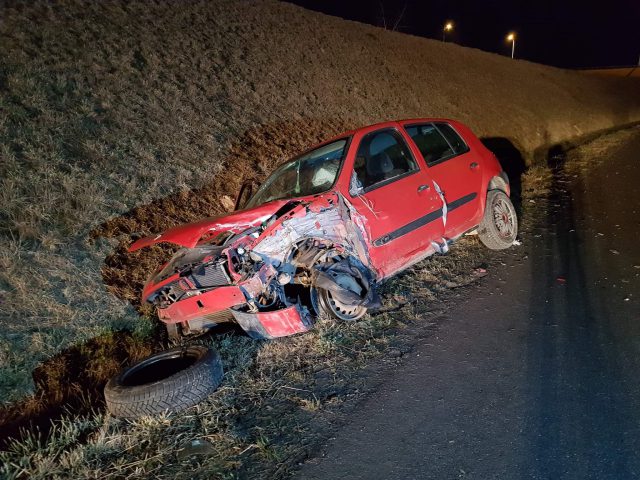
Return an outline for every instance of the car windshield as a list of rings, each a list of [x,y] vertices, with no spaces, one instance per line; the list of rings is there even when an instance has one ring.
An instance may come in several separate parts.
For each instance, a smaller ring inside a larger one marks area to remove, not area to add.
[[[322,146],[310,151],[297,158],[286,163],[275,170],[250,200],[247,205],[248,208],[257,206],[275,200],[287,199],[321,193],[330,189],[335,182],[348,139],[341,139]]]

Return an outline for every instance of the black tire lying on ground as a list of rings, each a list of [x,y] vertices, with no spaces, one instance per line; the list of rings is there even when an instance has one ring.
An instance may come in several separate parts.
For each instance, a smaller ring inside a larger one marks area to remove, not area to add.
[[[516,239],[518,231],[518,221],[515,209],[510,199],[504,192],[497,190],[492,190],[488,192],[484,215],[482,220],[478,228],[478,235],[482,243],[491,250],[501,250],[510,247]]]
[[[181,411],[202,401],[215,391],[222,381],[223,370],[219,355],[215,350],[200,346],[188,346],[169,349],[150,356],[125,370],[106,384],[104,391],[108,411],[116,417],[136,418],[146,415],[155,415],[167,412],[176,412]]]

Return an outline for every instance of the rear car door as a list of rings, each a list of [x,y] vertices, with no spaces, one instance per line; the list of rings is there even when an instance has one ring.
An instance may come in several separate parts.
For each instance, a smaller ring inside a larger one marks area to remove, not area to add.
[[[428,174],[439,186],[443,192],[447,203],[447,211],[444,235],[448,238],[454,238],[476,226],[481,214],[480,209],[481,204],[480,199],[482,183],[481,157],[471,150],[463,139],[448,122],[426,122],[422,123],[405,125],[405,130],[417,147],[428,167]]]
[[[396,128],[384,128],[364,135],[357,146],[352,181],[356,194],[350,189],[353,205],[364,219],[371,247],[369,253],[374,266],[384,278],[393,274],[429,249],[431,240],[442,238],[442,201],[426,171],[426,167],[421,160],[416,158],[407,144],[404,136]]]

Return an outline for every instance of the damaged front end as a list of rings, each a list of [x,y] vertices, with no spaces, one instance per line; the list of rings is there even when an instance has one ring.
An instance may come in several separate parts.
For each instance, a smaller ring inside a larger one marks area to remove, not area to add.
[[[165,240],[188,247],[179,250],[169,262],[152,275],[143,291],[143,299],[157,307],[159,318],[166,323],[171,337],[201,333],[223,322],[236,321],[252,338],[274,338],[304,332],[310,329],[318,316],[327,315],[346,320],[355,320],[379,303],[376,291],[375,280],[362,230],[352,219],[354,209],[339,193],[331,192],[304,200],[282,201],[213,221],[193,224],[191,236],[189,226],[178,227],[153,238],[141,239],[132,246],[132,250]]]

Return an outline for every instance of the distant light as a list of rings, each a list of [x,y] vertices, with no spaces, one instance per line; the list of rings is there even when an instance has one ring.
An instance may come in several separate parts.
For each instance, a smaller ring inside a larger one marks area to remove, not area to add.
[[[506,40],[510,42],[511,42],[512,46],[511,51],[511,58],[513,59],[515,55],[515,43],[516,36],[515,32],[511,32],[507,35]]]
[[[444,26],[443,28],[442,35],[442,41],[445,42],[446,40],[446,33],[452,31],[454,27],[454,23],[451,21],[447,21]]]

